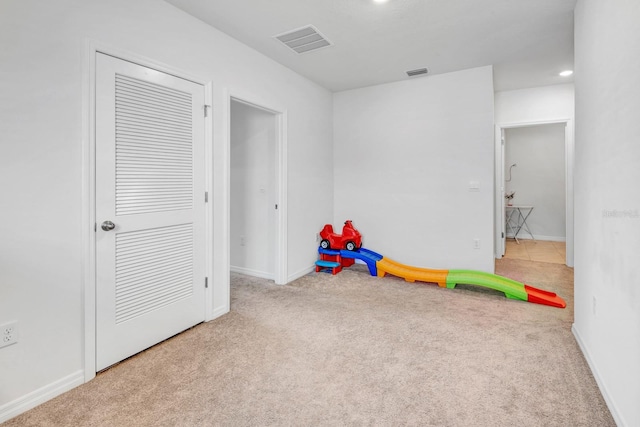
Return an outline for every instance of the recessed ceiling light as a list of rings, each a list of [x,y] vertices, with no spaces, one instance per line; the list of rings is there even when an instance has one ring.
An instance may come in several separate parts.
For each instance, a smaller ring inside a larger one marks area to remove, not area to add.
[[[385,3],[389,0],[372,0],[376,3]]]
[[[573,74],[573,71],[571,70],[566,70],[559,73],[559,75],[563,77],[567,77]]]

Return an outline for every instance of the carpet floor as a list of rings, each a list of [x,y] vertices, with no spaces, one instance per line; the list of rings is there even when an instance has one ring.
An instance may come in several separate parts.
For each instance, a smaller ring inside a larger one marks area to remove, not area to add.
[[[570,329],[573,321],[573,271],[562,265],[503,259],[497,262],[497,273],[555,292],[567,300],[566,310],[507,299],[500,293],[464,286],[451,290],[396,279],[371,277],[363,266],[356,265],[335,276],[312,273],[283,287],[265,280],[232,274],[232,312],[214,321],[196,326],[101,373],[93,380],[7,422],[6,427],[25,426],[366,426],[616,426]]]

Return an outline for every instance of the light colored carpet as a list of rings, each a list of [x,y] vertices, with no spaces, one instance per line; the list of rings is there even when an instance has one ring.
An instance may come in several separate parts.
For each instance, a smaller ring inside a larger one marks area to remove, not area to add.
[[[306,426],[316,425],[515,426],[615,426],[584,359],[570,331],[572,320],[572,270],[560,265],[503,259],[496,265],[500,273],[561,294],[569,302],[566,310],[509,300],[500,294],[469,287],[449,291],[433,285],[407,283],[400,279],[371,277],[362,266],[346,269],[338,275],[310,274],[286,286],[277,286],[261,279],[232,274],[232,312],[210,323],[203,324],[158,345],[98,375],[96,379],[7,422],[7,426]]]

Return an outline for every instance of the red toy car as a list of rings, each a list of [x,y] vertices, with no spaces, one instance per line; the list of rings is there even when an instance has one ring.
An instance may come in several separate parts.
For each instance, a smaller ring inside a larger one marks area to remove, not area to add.
[[[323,249],[330,249],[339,250],[344,248],[350,251],[354,251],[360,249],[362,245],[362,237],[359,231],[353,227],[351,220],[347,220],[344,224],[342,232],[342,236],[333,232],[333,228],[331,224],[326,224],[320,233],[321,241],[319,246]]]

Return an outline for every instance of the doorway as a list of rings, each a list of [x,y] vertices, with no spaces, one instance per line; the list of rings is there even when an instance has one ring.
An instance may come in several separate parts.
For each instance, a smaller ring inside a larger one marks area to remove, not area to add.
[[[229,271],[269,279],[279,284],[286,283],[286,267],[283,263],[286,257],[286,251],[284,245],[284,224],[283,219],[286,209],[284,201],[284,178],[286,170],[283,155],[282,113],[235,97],[230,97],[229,150],[229,204],[230,208],[229,225]]]
[[[567,120],[539,123],[523,123],[497,126],[496,133],[499,138],[497,142],[496,177],[496,259],[504,256],[507,245],[506,239],[517,236],[519,244],[524,239],[526,248],[533,248],[532,243],[538,240],[550,242],[539,245],[538,250],[547,245],[551,250],[561,245],[560,253],[565,252],[561,259],[569,266],[573,265],[573,146],[572,121]],[[510,247],[524,250],[524,247],[512,245]],[[519,228],[526,217],[525,227]],[[554,253],[554,259],[560,254]]]

